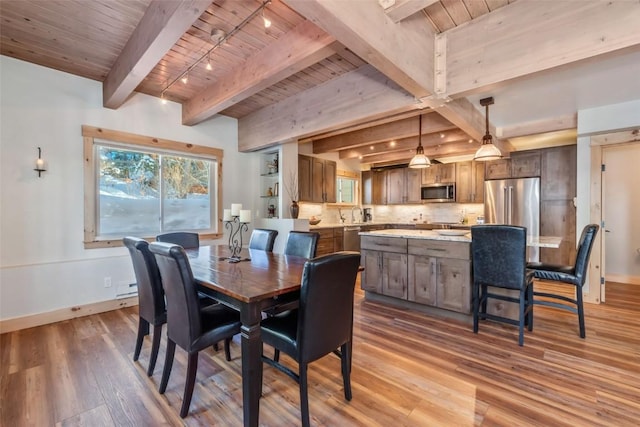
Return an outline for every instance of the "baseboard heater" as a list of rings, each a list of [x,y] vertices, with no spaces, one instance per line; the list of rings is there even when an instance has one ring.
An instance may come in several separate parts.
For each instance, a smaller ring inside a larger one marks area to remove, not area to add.
[[[138,288],[136,283],[133,283],[129,284],[123,284],[118,286],[117,291],[116,299],[120,299],[132,297],[138,295]]]

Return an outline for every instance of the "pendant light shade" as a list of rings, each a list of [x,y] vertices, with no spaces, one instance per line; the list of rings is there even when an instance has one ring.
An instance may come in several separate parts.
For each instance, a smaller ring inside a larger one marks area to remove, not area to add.
[[[419,115],[419,135],[418,133],[419,140],[419,144],[416,150],[416,154],[411,160],[408,167],[411,168],[425,168],[430,167],[431,163],[427,156],[424,154],[424,150],[421,144],[421,135],[422,125],[421,127],[422,119],[422,115]]]
[[[481,161],[485,161],[496,160],[502,158],[501,151],[493,144],[492,140],[492,136],[489,131],[489,105],[495,104],[492,97],[488,98],[480,99],[480,104],[486,108],[486,132],[483,138],[482,145],[477,151],[474,156],[474,160]]]

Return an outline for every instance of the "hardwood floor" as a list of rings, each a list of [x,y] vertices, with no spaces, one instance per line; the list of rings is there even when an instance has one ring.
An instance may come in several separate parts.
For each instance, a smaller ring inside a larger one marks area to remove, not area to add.
[[[586,306],[587,339],[579,339],[576,315],[544,307],[535,307],[534,332],[525,332],[525,346],[518,348],[516,327],[484,321],[477,336],[472,333],[470,325],[365,301],[359,290],[356,298],[353,371],[352,375],[353,401],[344,400],[338,357],[328,356],[312,364],[309,370],[309,395],[312,424],[322,426],[501,426],[636,426],[640,417],[640,286],[607,283],[607,304]],[[5,426],[120,426],[199,425],[242,426],[239,337],[232,344],[232,362],[224,361],[224,352],[202,351],[189,417],[179,419],[186,367],[185,353],[178,348],[172,374],[165,396],[157,392],[164,360],[164,339],[154,376],[146,377],[151,341],[146,339],[139,362],[132,361],[137,323],[137,307],[133,307],[0,335],[0,425]],[[299,426],[299,400],[297,383],[276,370],[265,365],[260,420],[262,426]]]

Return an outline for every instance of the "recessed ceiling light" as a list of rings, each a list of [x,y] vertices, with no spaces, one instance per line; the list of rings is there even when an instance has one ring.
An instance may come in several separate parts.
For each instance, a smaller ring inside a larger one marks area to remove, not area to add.
[[[369,146],[370,150],[374,150],[374,146],[370,146],[370,148]]]
[[[395,147],[396,145],[396,141],[390,141],[390,144],[388,144],[392,147]]]

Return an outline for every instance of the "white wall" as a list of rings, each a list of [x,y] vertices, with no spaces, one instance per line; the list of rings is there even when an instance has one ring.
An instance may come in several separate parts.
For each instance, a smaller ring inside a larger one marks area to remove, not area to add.
[[[83,243],[83,158],[81,128],[83,124],[224,149],[223,172],[223,203],[226,207],[233,201],[254,209],[256,184],[247,178],[247,171],[257,169],[257,155],[237,153],[237,120],[220,115],[193,127],[181,126],[181,105],[173,103],[161,104],[157,98],[135,93],[119,110],[102,108],[102,83],[0,56],[0,306],[0,316],[2,320],[115,298],[117,284],[134,282],[133,268],[125,248],[84,250]],[[39,179],[34,169],[38,146],[42,147],[48,170]],[[103,279],[108,276],[112,278],[113,286],[105,289]]]

